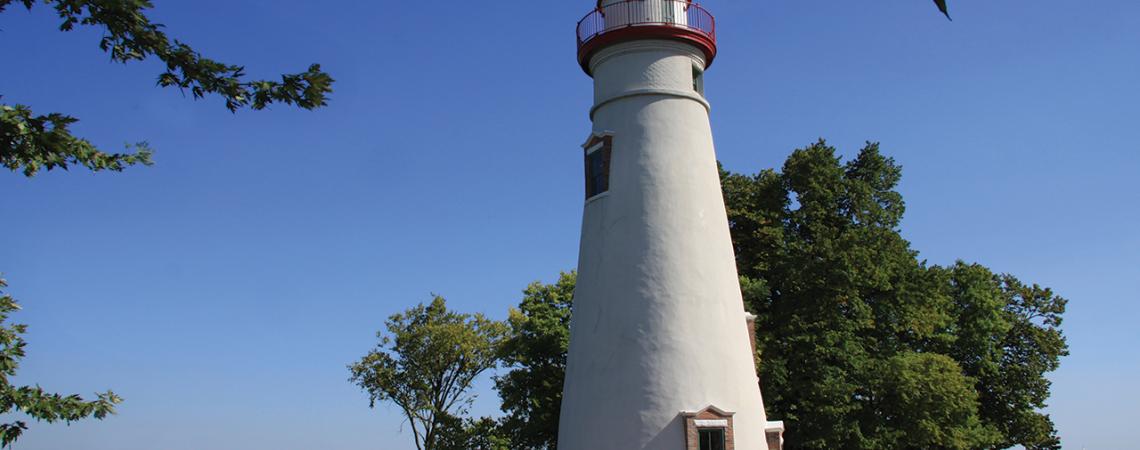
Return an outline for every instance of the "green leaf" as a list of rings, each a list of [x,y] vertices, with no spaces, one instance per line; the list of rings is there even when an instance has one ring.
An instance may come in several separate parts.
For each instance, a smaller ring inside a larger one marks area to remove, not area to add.
[[[948,8],[946,0],[933,0],[939,10],[950,20],[952,20],[948,12]]]

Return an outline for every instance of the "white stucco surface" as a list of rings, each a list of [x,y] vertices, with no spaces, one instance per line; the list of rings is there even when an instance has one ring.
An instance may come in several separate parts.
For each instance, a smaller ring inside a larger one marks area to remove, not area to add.
[[[766,419],[755,371],[717,168],[706,100],[692,89],[692,65],[705,66],[702,53],[694,47],[673,41],[640,40],[608,46],[592,57],[591,72],[595,79],[595,106],[591,113],[594,134],[611,133],[613,138],[609,192],[584,206],[578,277],[559,436],[560,450],[684,450],[685,444],[683,411],[696,411],[711,405],[733,413],[736,450],[766,449],[765,433]]]

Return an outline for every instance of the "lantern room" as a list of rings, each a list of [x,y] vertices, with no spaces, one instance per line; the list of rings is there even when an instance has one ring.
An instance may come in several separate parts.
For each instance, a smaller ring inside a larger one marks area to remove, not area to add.
[[[589,62],[592,55],[603,47],[616,43],[639,39],[662,39],[683,41],[695,46],[705,54],[707,64],[711,64],[716,55],[715,20],[711,14],[693,0],[599,0],[596,8],[579,21],[577,28],[578,58],[583,69],[589,74]]]

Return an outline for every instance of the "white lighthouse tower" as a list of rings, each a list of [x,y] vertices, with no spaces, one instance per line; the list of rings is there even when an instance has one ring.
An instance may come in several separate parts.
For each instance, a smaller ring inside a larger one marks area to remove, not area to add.
[[[586,193],[574,309],[558,441],[558,450],[760,450],[780,447],[782,424],[767,421],[757,377],[749,329],[751,321],[743,306],[717,167],[702,76],[716,55],[714,16],[690,0],[599,0],[597,7],[578,24],[579,62],[594,81],[593,129],[584,146]]]

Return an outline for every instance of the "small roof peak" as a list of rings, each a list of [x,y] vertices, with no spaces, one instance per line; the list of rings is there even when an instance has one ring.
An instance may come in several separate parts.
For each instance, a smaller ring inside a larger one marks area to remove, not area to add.
[[[700,410],[694,411],[683,411],[683,414],[688,417],[694,417],[706,412],[709,412],[721,417],[725,417],[725,418],[733,416],[735,412],[723,410],[711,404]]]

